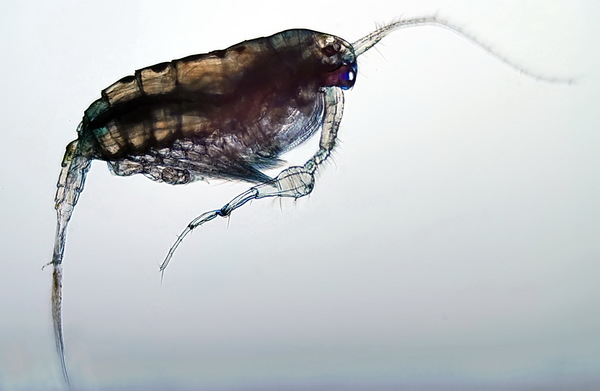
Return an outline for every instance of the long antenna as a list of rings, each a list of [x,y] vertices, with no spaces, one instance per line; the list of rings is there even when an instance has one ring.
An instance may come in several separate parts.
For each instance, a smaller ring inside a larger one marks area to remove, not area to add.
[[[461,28],[435,16],[424,17],[408,19],[402,19],[383,26],[353,43],[355,55],[358,57],[371,48],[390,33],[396,30],[409,27],[428,26],[434,26],[446,29],[458,35],[467,40],[501,62],[520,73],[537,81],[542,81],[552,83],[571,84],[575,81],[571,78],[549,77],[540,75],[510,60],[496,51],[489,45],[482,42]]]

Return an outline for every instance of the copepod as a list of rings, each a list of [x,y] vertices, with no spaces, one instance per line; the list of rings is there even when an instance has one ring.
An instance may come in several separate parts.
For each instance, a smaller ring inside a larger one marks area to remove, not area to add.
[[[162,63],[141,69],[107,87],[85,112],[77,131],[77,139],[68,144],[62,163],[55,200],[57,227],[52,261],[53,269],[52,312],[56,346],[65,382],[70,384],[65,358],[61,315],[62,293],[62,266],[67,226],[84,184],[92,160],[105,160],[113,173],[120,176],[142,174],[155,181],[176,185],[211,178],[249,182],[254,185],[218,209],[206,212],[190,222],[169,251],[160,268],[163,273],[175,250],[185,236],[195,228],[219,216],[224,217],[251,200],[269,197],[304,197],[313,190],[316,171],[329,156],[335,145],[344,105],[344,91],[352,87],[357,79],[357,57],[371,48],[389,33],[400,28],[427,25],[439,26],[457,33],[521,73],[547,81],[562,81],[537,76],[508,61],[460,29],[435,17],[400,20],[384,26],[352,43],[336,36],[305,29],[288,30],[266,37],[245,41],[225,49]],[[320,129],[319,150],[303,165],[284,168],[275,178],[268,177],[262,170],[283,166],[279,156],[314,135]]]

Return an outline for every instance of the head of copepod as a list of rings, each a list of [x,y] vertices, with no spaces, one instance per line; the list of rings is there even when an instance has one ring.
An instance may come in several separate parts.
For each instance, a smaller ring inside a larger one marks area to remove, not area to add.
[[[315,55],[323,66],[323,72],[321,75],[324,86],[336,86],[345,90],[351,88],[356,81],[357,71],[356,57],[352,45],[346,41],[336,36],[318,33],[316,37],[315,42]]]
[[[278,54],[277,58],[285,64],[286,68],[292,71],[294,76],[312,82],[316,81],[321,86],[336,86],[347,90],[355,84],[357,70],[356,57],[352,45],[339,37],[305,29],[294,29],[281,32],[267,38],[271,46]]]

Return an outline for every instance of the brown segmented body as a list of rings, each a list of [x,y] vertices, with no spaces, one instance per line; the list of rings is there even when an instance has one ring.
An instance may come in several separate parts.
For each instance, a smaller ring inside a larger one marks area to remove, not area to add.
[[[303,141],[315,132],[322,120],[323,115],[322,72],[329,65],[314,61],[314,42],[327,35],[307,30],[290,30],[272,36],[243,42],[227,49],[158,64],[136,71],[134,76],[125,77],[102,91],[102,96],[85,111],[79,138],[87,143],[82,146],[91,157],[107,160],[113,172],[119,175],[142,173],[157,181],[178,184],[208,177],[260,182],[269,179],[259,170],[277,166],[280,162],[277,158],[281,153]]]

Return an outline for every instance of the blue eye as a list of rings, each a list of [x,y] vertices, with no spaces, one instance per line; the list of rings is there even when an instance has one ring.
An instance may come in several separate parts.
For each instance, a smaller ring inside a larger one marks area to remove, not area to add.
[[[356,74],[357,68],[356,63],[352,63],[352,64],[344,66],[344,71],[339,74],[339,78],[340,82],[339,87],[343,89],[343,90],[347,90],[353,86],[355,82],[356,78]]]
[[[354,82],[354,71],[350,70],[350,71],[345,72],[340,75],[340,80],[344,81],[344,83],[341,83],[340,87],[344,90],[348,90],[349,89],[353,86]]]

